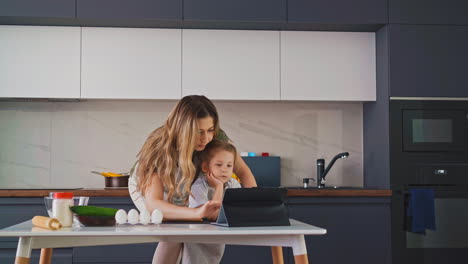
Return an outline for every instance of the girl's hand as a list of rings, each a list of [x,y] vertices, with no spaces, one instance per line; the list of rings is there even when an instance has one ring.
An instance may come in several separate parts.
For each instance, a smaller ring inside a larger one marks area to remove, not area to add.
[[[208,201],[200,207],[196,208],[198,214],[199,214],[199,219],[206,218],[212,221],[216,220],[217,216],[218,216],[221,205],[221,203],[216,201]]]
[[[207,181],[209,186],[214,188],[216,189],[221,188],[219,189],[223,189],[224,185],[224,184],[221,180],[214,176],[215,175],[211,172],[207,172],[206,175]]]

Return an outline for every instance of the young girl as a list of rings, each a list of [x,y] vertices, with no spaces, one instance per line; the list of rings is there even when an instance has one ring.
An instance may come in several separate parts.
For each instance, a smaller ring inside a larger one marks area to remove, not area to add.
[[[189,207],[196,208],[203,205],[209,201],[215,201],[221,203],[223,198],[224,190],[228,188],[242,188],[237,180],[232,177],[237,152],[234,146],[229,143],[217,140],[214,140],[207,145],[205,149],[201,154],[201,172],[191,188],[191,195],[189,198]],[[208,264],[220,262],[224,252],[225,244],[214,244],[184,243],[182,263],[204,263]]]

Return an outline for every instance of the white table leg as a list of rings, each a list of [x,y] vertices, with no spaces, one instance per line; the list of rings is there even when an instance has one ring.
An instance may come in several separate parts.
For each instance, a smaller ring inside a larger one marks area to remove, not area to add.
[[[292,249],[295,261],[296,264],[308,264],[308,258],[307,251],[305,243],[304,235],[298,235],[294,240],[292,245]]]
[[[28,264],[30,263],[30,259],[32,247],[32,238],[30,237],[20,237],[19,239],[16,256],[15,263],[16,264]]]

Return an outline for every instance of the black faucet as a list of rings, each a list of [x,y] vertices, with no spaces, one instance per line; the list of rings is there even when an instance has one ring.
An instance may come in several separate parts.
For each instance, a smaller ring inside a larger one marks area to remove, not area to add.
[[[349,154],[348,152],[342,152],[344,153],[340,153],[335,156],[327,167],[328,168],[324,169],[325,165],[325,160],[323,159],[317,159],[317,188],[321,188],[325,187],[325,177],[338,158],[346,158],[350,155]]]

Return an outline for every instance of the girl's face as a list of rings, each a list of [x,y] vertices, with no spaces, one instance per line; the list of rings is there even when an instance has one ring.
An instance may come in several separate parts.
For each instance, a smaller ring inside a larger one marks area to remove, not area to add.
[[[214,135],[214,122],[212,117],[204,117],[206,118],[201,118],[197,120],[198,128],[199,128],[198,135],[197,144],[196,142],[195,149],[196,151],[200,151],[204,150],[207,144],[213,139]]]
[[[208,171],[210,172],[217,178],[224,183],[228,182],[230,179],[233,173],[234,159],[235,159],[234,154],[228,151],[224,150],[220,150],[215,153],[211,159],[208,165]]]

